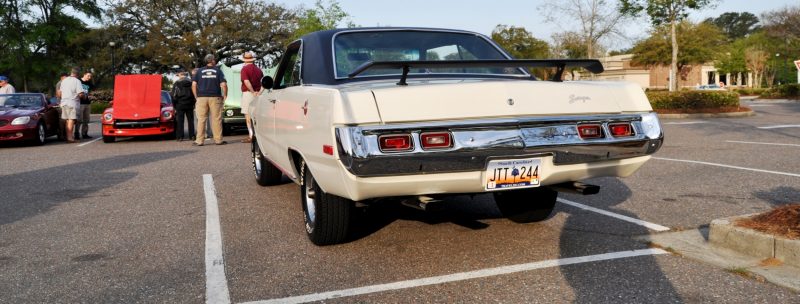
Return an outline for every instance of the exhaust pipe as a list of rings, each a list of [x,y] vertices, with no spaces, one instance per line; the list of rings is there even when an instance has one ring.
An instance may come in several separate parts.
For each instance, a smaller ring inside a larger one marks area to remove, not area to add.
[[[576,182],[567,182],[549,186],[550,188],[559,192],[572,193],[586,195],[591,195],[599,193],[601,187],[596,185],[587,184],[580,182],[574,181]]]
[[[428,210],[429,206],[428,205],[432,203],[440,202],[440,200],[435,199],[431,197],[425,196],[419,196],[415,197],[412,197],[404,199],[401,202],[402,205],[412,208],[424,211]]]

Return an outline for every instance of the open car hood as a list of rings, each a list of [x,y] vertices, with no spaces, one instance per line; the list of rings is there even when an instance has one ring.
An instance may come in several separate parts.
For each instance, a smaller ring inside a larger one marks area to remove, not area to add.
[[[115,79],[113,106],[113,111],[115,119],[126,119],[135,120],[156,118],[160,118],[161,106],[161,75],[117,75]]]

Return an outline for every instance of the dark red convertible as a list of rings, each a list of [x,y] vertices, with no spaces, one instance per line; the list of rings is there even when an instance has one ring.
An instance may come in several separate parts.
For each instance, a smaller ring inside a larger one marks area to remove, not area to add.
[[[59,127],[60,113],[57,105],[48,103],[44,94],[38,93],[18,93],[16,94],[0,94],[0,142],[19,141],[26,141],[38,145],[44,144],[46,137],[59,134]]]

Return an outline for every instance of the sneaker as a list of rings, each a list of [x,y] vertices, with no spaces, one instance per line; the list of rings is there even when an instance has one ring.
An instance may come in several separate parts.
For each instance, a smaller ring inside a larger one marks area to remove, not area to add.
[[[177,140],[176,138],[177,142],[181,142],[185,139],[181,138],[177,138]]]
[[[252,139],[248,137],[249,138],[246,138],[240,141],[243,143],[251,143],[252,141]]]
[[[196,140],[196,136],[191,136],[190,139],[191,140],[193,141]]]
[[[205,145],[203,143],[199,143],[199,145],[197,142],[193,142],[192,145],[193,146],[201,146]]]
[[[82,138],[87,139],[89,139],[94,138],[88,135],[82,135]]]
[[[226,141],[222,141],[215,144],[218,145],[224,145],[228,143]]]

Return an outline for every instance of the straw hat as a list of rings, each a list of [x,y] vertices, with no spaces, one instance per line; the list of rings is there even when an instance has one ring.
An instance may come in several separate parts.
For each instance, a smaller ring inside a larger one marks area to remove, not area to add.
[[[256,60],[254,52],[248,51],[242,54],[242,61],[249,63],[253,62]]]

